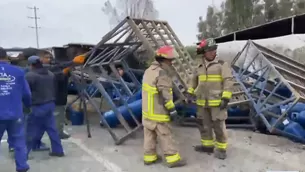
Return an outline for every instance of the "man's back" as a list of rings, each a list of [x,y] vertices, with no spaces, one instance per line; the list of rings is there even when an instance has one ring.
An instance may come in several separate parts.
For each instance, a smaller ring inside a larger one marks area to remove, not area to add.
[[[17,119],[23,116],[23,111],[22,100],[24,100],[23,102],[26,106],[30,106],[31,102],[30,100],[31,98],[31,93],[29,89],[28,83],[26,82],[25,77],[24,71],[23,71],[18,67],[9,64],[5,62],[0,62],[0,107],[1,111],[0,120],[12,120]]]
[[[30,70],[26,75],[26,78],[29,84],[30,88],[32,92],[32,104],[35,105],[39,105],[55,101],[55,79],[54,74],[45,68],[40,68]]]

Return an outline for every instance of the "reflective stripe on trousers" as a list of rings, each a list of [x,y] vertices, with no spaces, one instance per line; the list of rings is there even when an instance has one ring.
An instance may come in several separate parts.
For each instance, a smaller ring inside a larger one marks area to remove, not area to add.
[[[155,154],[153,155],[144,155],[144,161],[146,162],[150,162],[148,163],[153,162],[157,160],[157,155]]]
[[[177,153],[177,154],[165,156],[166,162],[169,163],[173,163],[177,162],[181,160],[181,157],[179,153]],[[149,163],[154,162],[158,159],[157,155],[155,154],[153,155],[144,155],[144,161]]]
[[[201,140],[202,146],[209,147],[214,147],[214,144],[217,149],[222,149],[226,150],[227,148],[227,143],[221,143],[216,141],[215,143],[214,140],[205,140],[203,139]]]
[[[143,91],[147,92],[148,98],[147,96],[148,106],[148,112],[142,111],[143,115],[144,118],[155,121],[160,122],[169,122],[170,120],[170,119],[169,115],[165,114],[155,114],[154,111],[154,97],[157,93],[158,95],[158,91],[156,87],[153,87],[145,83],[143,83],[142,88]],[[172,100],[167,102],[166,102],[164,106],[167,108],[165,109],[171,109],[175,107],[175,106]],[[172,88],[170,91],[172,95]]]

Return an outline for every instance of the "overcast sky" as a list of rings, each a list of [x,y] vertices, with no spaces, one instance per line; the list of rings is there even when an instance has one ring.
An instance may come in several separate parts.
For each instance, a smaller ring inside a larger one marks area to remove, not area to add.
[[[34,26],[34,20],[27,19],[27,16],[33,16],[33,10],[26,9],[27,7],[36,5],[39,9],[38,14],[41,19],[38,21],[41,28],[39,31],[40,39],[40,47],[45,47],[58,45],[60,46],[70,42],[75,42],[90,43],[94,44],[98,42],[104,34],[105,34],[111,29],[108,18],[101,10],[102,7],[105,0],[0,0],[0,46],[5,47],[23,47],[36,46],[35,31],[27,26]],[[196,24],[197,24],[199,15],[205,15],[207,6],[212,4],[212,0],[156,0],[156,6],[159,12],[159,19],[168,21],[171,26],[182,42],[186,45],[194,43],[197,40],[195,36],[197,32]],[[217,5],[223,0],[214,0]]]

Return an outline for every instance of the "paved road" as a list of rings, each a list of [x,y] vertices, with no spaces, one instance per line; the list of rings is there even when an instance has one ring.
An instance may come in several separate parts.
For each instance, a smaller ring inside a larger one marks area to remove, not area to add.
[[[60,158],[49,157],[47,152],[34,152],[30,155],[34,158],[28,161],[31,168],[30,172],[78,172],[112,172],[100,162],[98,158],[89,151],[86,147],[81,147],[84,145],[79,145],[78,142],[73,140],[63,142],[64,147],[66,152],[66,157]],[[4,141],[2,141],[1,147],[0,162],[1,172],[11,172],[15,170],[15,165],[13,159],[13,153],[8,153],[8,144]],[[44,138],[44,142],[48,143],[48,139]]]
[[[135,136],[131,138],[123,144],[118,146],[114,145],[113,141],[108,132],[95,124],[92,128],[92,138],[87,138],[86,130],[85,126],[77,126],[67,127],[68,132],[72,134],[72,138],[63,142],[64,148],[67,156],[62,158],[50,158],[46,152],[36,152],[32,154],[34,159],[29,161],[32,168],[30,172],[126,172],[179,172],[196,171],[217,172],[265,172],[269,170],[296,170],[305,171],[304,162],[304,158],[305,154],[303,146],[292,142],[284,138],[259,134],[251,131],[229,130],[229,144],[228,157],[225,161],[216,159],[211,155],[201,154],[194,151],[192,146],[200,143],[200,138],[197,129],[191,128],[174,127],[173,130],[181,152],[182,157],[186,158],[188,162],[187,166],[180,168],[169,169],[162,164],[147,166],[143,166],[143,135],[142,131],[137,132]],[[8,152],[7,144],[3,143],[1,147],[0,162],[1,172],[10,172],[14,171],[15,166]],[[125,133],[122,129],[114,129],[117,134],[121,136]],[[48,144],[49,142],[46,136],[43,141]],[[159,154],[162,155],[160,149]]]

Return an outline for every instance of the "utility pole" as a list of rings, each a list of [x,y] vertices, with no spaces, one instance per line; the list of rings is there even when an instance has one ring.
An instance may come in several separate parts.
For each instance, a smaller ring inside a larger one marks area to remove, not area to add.
[[[35,22],[35,26],[29,26],[29,28],[35,29],[36,36],[36,40],[37,48],[39,48],[39,36],[38,29],[40,29],[40,27],[38,27],[38,20],[41,18],[37,17],[37,11],[39,8],[38,9],[35,5],[34,7],[26,7],[29,9],[34,11],[34,16],[28,16],[29,19],[33,19]]]

